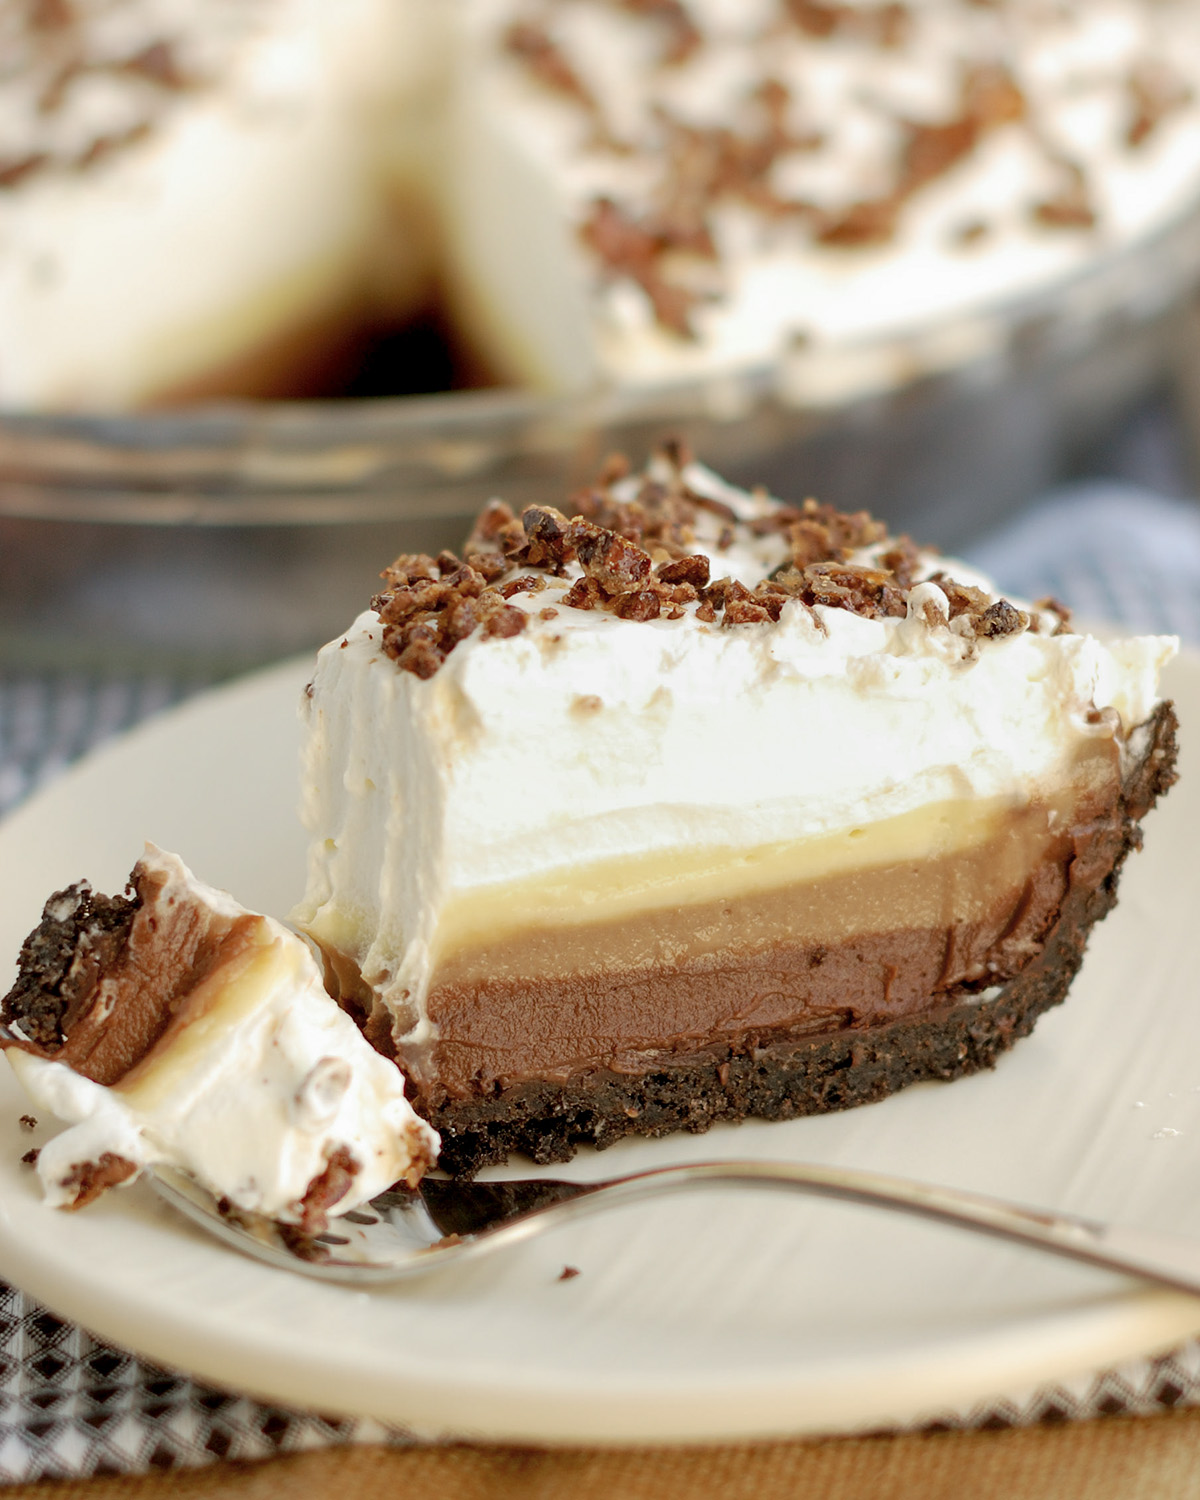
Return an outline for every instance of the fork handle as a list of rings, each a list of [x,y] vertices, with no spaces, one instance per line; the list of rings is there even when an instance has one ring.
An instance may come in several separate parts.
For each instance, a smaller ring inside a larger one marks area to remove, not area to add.
[[[595,1184],[554,1183],[553,1187],[578,1191],[493,1228],[487,1239],[520,1240],[539,1232],[544,1223],[597,1211],[603,1207],[702,1187],[745,1186],[779,1190],[879,1207],[968,1229],[1200,1296],[1200,1240],[1110,1225],[1080,1217],[1030,1208],[983,1195],[863,1170],[807,1164],[736,1160],[725,1162],[706,1162],[654,1169]],[[553,1185],[544,1179],[529,1185],[545,1190]]]

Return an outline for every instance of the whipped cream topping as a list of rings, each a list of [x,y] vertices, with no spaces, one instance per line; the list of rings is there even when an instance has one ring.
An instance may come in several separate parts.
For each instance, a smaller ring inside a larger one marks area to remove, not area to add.
[[[1057,615],[1030,607],[1014,629],[989,639],[950,617],[954,583],[996,591],[961,564],[923,553],[902,614],[873,616],[792,597],[776,619],[737,625],[703,618],[701,600],[646,621],[564,603],[582,570],[576,561],[507,601],[527,622],[517,634],[461,639],[430,677],[400,669],[385,649],[385,627],[371,611],[322,651],[306,699],[302,815],[310,840],[307,893],[294,918],[322,944],[355,961],[412,1042],[428,1034],[423,1003],[437,961],[441,918],[463,900],[594,863],[706,847],[738,853],[867,825],[932,804],[991,798],[1022,806],[1067,778],[1084,742],[1101,734],[1119,741],[1152,713],[1159,671],[1177,647],[1171,638],[1143,637],[1109,643],[1057,629]],[[714,578],[728,572],[752,586],[787,561],[787,537],[756,534],[756,523],[782,508],[770,498],[733,490],[697,464],[679,474],[687,489],[733,509],[735,524],[701,507],[691,550],[709,552]],[[892,540],[887,538],[846,560],[870,567]],[[634,497],[639,479],[614,486],[615,499]],[[539,574],[517,561],[511,575]],[[671,480],[662,461],[650,477]]]
[[[664,8],[597,0],[481,0],[463,12],[471,34],[458,75],[453,120],[452,239],[469,303],[507,369],[548,388],[582,388],[596,381],[648,384],[786,362],[783,385],[797,401],[842,400],[847,374],[832,356],[1007,304],[1153,232],[1196,202],[1200,171],[1193,148],[1200,76],[1200,13],[1186,0],[1097,0],[1085,6],[921,0],[897,6],[800,4],[792,0],[686,0],[696,41],[664,26]],[[987,329],[964,324],[940,356],[951,364],[987,347]],[[900,373],[886,364],[856,363],[853,378],[887,383]]]
[[[33,1102],[71,1125],[41,1148],[36,1164],[49,1204],[71,1208],[97,1174],[109,1173],[112,1181],[133,1180],[143,1167],[164,1163],[182,1170],[239,1209],[311,1227],[325,1214],[340,1215],[403,1179],[414,1185],[438,1152],[437,1133],[415,1115],[405,1096],[405,1080],[396,1065],[376,1052],[326,991],[310,943],[271,918],[259,917],[239,955],[201,981],[209,992],[198,1014],[111,1087],[103,1087],[62,1063],[10,1047],[6,1055]],[[177,857],[148,846],[142,867],[163,884],[159,900],[235,920],[252,916],[225,893],[199,882]]]

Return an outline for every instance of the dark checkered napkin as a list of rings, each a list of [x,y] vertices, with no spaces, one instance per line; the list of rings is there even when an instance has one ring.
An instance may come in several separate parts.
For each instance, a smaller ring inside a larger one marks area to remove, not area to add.
[[[251,1460],[345,1443],[407,1441],[400,1431],[368,1419],[355,1420],[282,1410],[203,1385],[96,1340],[76,1326],[54,1316],[17,1291],[0,1283],[0,1480],[19,1481],[194,1467],[220,1459]]]
[[[79,1477],[203,1465],[224,1458],[246,1460],[346,1443],[407,1443],[404,1432],[371,1420],[350,1420],[285,1410],[203,1385],[102,1343],[0,1282],[0,1481]],[[981,544],[971,559],[1024,598],[1053,593],[1088,617],[1116,619],[1136,629],[1170,631],[1200,642],[1200,517],[1194,507],[1123,488],[1100,486],[1065,493]],[[0,673],[0,813],[102,741],[208,684],[157,678],[107,680]],[[1200,1403],[1200,1340],[1160,1358],[1134,1360],[1118,1368],[957,1410],[934,1413],[922,1424],[936,1429],[997,1428],[1122,1413],[1142,1415]]]

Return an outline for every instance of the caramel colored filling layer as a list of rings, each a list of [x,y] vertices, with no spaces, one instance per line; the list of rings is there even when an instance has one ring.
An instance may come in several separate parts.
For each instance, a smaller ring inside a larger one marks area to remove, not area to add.
[[[455,966],[473,951],[483,957],[483,968],[493,969],[498,957],[531,942],[546,951],[531,954],[532,972],[540,974],[564,941],[572,951],[568,962],[574,965],[579,946],[570,939],[571,929],[618,929],[637,924],[645,913],[688,909],[694,916],[736,902],[750,910],[778,895],[786,902],[783,915],[794,918],[789,892],[798,885],[842,877],[864,869],[933,860],[984,845],[1013,828],[1013,805],[998,798],[931,804],[897,816],[819,836],[740,849],[699,845],[595,862],[500,886],[472,890],[447,905],[439,917],[434,964]],[[1030,809],[1015,820],[1022,847],[1040,838],[1047,814]],[[890,925],[894,913],[861,911],[852,930],[863,930],[865,924]]]
[[[1007,981],[1040,954],[1072,883],[1102,879],[1085,855],[1097,832],[1119,817],[1120,786],[1110,742],[1081,760],[1073,786],[1055,804],[989,811],[990,832],[949,851],[838,870],[730,897],[654,908],[608,921],[523,929],[486,944],[461,948],[438,965],[426,1004],[437,1040],[399,1052],[420,1093],[432,1101],[488,1093],[528,1079],[562,1080],[595,1068],[634,1072],[714,1046],[751,1047],[764,1033],[805,1035],[875,1026],[943,1006]]]

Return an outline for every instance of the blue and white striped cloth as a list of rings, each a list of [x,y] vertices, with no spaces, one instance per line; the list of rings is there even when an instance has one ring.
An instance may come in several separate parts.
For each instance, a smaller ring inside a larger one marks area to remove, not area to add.
[[[1004,587],[1031,600],[1053,594],[1090,622],[1108,621],[1139,632],[1173,634],[1200,645],[1200,504],[1168,499],[1127,484],[1107,482],[1078,485],[1063,489],[970,548],[969,559]]]

